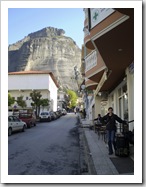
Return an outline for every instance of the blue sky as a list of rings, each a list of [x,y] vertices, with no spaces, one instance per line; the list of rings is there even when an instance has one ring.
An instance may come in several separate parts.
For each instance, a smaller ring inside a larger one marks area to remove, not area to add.
[[[82,8],[9,8],[8,11],[8,44],[12,44],[22,39],[26,36],[31,33],[42,29],[49,26],[65,30],[65,35],[71,37],[77,44],[80,48],[83,43],[83,39],[84,33],[83,35],[84,19],[84,13]]]

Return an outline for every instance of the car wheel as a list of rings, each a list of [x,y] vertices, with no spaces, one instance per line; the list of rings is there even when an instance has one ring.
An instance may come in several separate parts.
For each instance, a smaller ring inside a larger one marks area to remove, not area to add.
[[[12,132],[12,128],[9,128],[8,131],[8,135],[11,136]]]
[[[31,124],[29,124],[28,123],[27,128],[31,128]]]
[[[24,132],[26,128],[25,124],[22,129],[22,132]]]

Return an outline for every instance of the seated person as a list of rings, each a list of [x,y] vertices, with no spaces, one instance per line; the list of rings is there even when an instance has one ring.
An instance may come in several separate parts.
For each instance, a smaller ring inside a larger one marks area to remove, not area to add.
[[[98,114],[98,117],[93,120],[98,122],[96,123],[98,124],[103,124],[103,122],[102,118],[100,114]]]

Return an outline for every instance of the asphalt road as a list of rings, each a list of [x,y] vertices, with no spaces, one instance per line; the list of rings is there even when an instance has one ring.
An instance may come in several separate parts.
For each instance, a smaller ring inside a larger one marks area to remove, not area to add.
[[[30,129],[26,129],[26,131],[12,134],[12,136],[8,137],[8,174],[11,175],[76,175],[80,174],[79,171],[79,141],[77,125],[77,116],[72,113],[62,117],[54,121],[38,123],[35,128],[34,126]]]

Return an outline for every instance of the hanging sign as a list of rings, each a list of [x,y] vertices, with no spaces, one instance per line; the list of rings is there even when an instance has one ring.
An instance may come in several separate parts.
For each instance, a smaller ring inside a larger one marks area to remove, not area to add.
[[[91,29],[96,25],[98,24],[111,14],[115,11],[114,9],[110,8],[90,8],[90,17]]]

